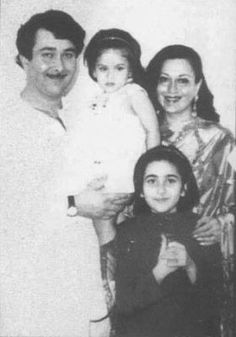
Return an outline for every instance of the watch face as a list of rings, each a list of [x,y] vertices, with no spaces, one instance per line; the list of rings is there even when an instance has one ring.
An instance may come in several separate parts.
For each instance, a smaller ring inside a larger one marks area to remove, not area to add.
[[[76,216],[77,214],[77,208],[74,206],[72,206],[68,208],[67,213],[68,216]]]

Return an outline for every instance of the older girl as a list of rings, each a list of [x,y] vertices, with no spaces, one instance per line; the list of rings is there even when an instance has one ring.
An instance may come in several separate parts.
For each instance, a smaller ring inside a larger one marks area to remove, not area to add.
[[[217,263],[220,252],[216,245],[209,248],[201,247],[196,240],[192,238],[192,232],[195,228],[198,216],[192,212],[192,207],[198,203],[198,191],[196,183],[190,164],[185,156],[179,151],[173,147],[159,146],[144,153],[137,163],[134,174],[135,192],[134,218],[125,221],[118,229],[116,238],[117,252],[116,291],[116,337],[167,337],[186,336],[190,337],[219,336],[217,329],[208,330],[205,322],[211,320],[218,322],[219,316],[218,303],[213,293],[213,287],[218,289],[218,283],[220,279],[220,267]]]

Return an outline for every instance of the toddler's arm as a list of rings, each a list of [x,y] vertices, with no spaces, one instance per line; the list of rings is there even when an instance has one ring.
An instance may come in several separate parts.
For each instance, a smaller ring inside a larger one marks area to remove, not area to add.
[[[138,90],[130,96],[131,100],[131,104],[133,109],[139,118],[141,123],[143,126],[146,132],[146,141],[147,149],[154,147],[160,144],[160,136],[158,119],[156,113],[152,104],[147,94],[144,89],[142,90]]]

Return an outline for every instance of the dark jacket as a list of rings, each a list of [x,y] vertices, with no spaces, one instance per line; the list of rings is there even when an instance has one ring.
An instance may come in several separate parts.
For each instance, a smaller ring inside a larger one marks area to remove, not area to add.
[[[208,248],[202,248],[192,237],[192,232],[197,220],[197,216],[189,211],[183,213],[146,215],[127,220],[119,227],[116,239],[117,253],[116,288],[115,324],[117,337],[156,337],[189,336],[203,337],[202,322],[213,316],[218,318],[218,304],[215,291],[220,283],[220,251],[216,245]],[[156,265],[160,249],[162,233],[169,234],[177,241],[185,245],[187,251],[197,266],[197,282],[192,285],[184,269],[180,268],[166,277],[159,286],[152,273],[152,269]]]

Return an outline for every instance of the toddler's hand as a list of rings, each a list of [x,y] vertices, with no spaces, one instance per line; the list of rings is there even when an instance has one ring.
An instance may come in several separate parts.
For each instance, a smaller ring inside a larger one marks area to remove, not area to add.
[[[87,188],[89,188],[93,190],[101,190],[105,188],[105,183],[107,179],[107,177],[108,176],[104,175],[93,179],[87,184]]]

